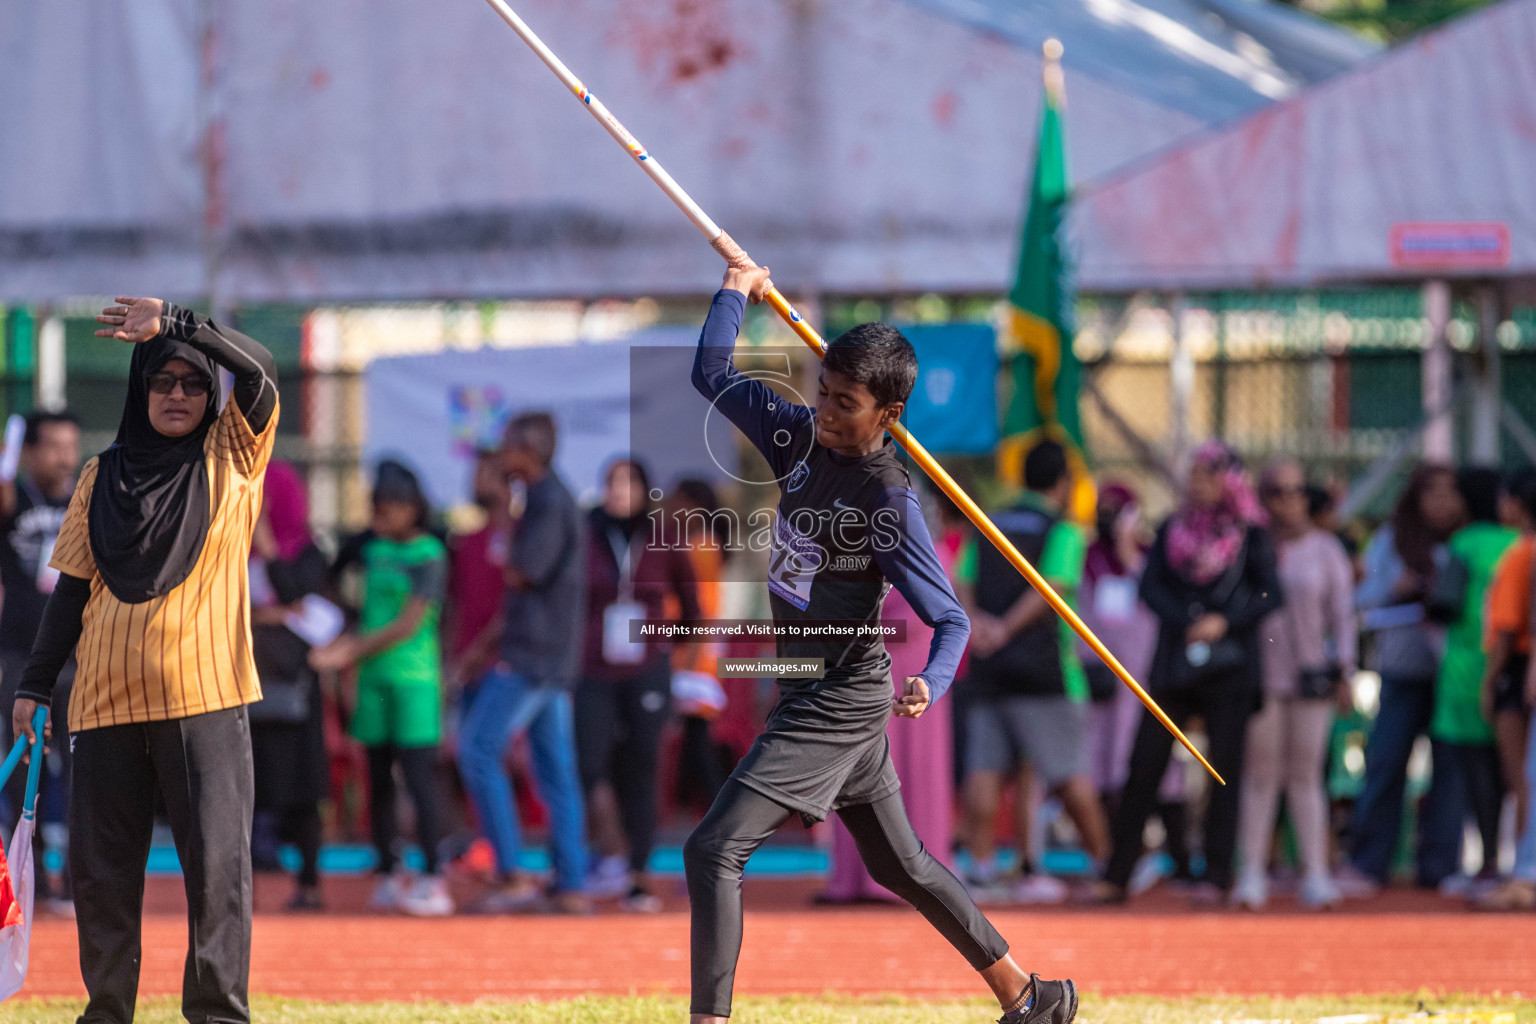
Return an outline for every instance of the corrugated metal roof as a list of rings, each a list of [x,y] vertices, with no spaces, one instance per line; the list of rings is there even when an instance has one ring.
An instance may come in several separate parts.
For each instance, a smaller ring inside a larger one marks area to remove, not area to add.
[[[1378,279],[1536,274],[1536,22],[1536,0],[1508,0],[1402,44],[1381,57],[1226,128],[1194,137],[1083,190],[1072,220],[1082,288],[1125,291],[1141,287],[1267,287]],[[1463,253],[1434,266],[1404,247],[1437,232],[1452,248],[1459,232],[1472,244],[1506,247],[1484,257]]]

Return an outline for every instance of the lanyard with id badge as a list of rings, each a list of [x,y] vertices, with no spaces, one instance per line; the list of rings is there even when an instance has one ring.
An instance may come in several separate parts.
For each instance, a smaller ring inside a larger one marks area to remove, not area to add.
[[[632,619],[643,619],[646,615],[644,605],[634,599],[631,559],[636,537],[625,541],[611,528],[606,535],[618,566],[619,576],[617,599],[605,607],[603,614],[603,660],[612,665],[635,665],[645,661],[646,643],[630,641],[629,624]]]

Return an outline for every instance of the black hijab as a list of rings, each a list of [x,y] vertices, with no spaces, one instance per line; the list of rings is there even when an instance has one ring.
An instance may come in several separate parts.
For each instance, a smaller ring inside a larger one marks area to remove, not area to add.
[[[131,360],[128,394],[115,443],[100,455],[89,515],[90,546],[99,573],[112,594],[124,603],[142,603],[169,592],[190,576],[204,548],[211,517],[210,488],[204,448],[205,438],[219,415],[219,375],[213,360],[188,344],[163,337],[135,345]],[[210,385],[204,415],[197,427],[183,437],[166,437],[153,427],[148,416],[148,377],[164,368],[171,359],[180,359],[207,377]]]

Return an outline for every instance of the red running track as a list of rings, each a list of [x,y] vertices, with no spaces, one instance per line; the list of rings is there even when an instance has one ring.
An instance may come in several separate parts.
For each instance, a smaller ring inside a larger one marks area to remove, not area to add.
[[[1270,913],[1191,912],[1172,895],[1152,895],[1129,910],[1001,910],[991,914],[1022,964],[1049,977],[1072,976],[1089,993],[1288,995],[1433,992],[1536,994],[1536,915],[1489,916],[1458,912],[1437,897],[1403,893],[1350,912],[1326,914]],[[429,921],[348,913],[299,917],[270,912],[286,895],[283,881],[263,878],[258,888],[251,989],[262,994],[335,1001],[388,1000],[554,999],[594,993],[687,992],[689,922],[673,896],[667,912],[653,916],[451,918]],[[919,999],[984,995],[975,975],[914,912],[900,908],[810,909],[808,883],[748,883],[749,916],[737,991],[758,995],[899,992]],[[149,895],[141,992],[146,996],[179,993],[186,936],[176,884],[155,879]],[[74,924],[45,918],[37,923],[27,995],[82,997]],[[340,910],[362,905],[363,880],[328,880],[327,899]]]

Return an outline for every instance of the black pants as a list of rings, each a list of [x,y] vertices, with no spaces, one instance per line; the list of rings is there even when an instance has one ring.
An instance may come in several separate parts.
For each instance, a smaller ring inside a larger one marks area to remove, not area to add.
[[[1204,818],[1205,880],[1225,890],[1232,885],[1242,771],[1248,722],[1255,708],[1254,691],[1225,679],[1193,689],[1174,690],[1156,695],[1162,708],[1181,729],[1197,714],[1204,720],[1210,746],[1207,759],[1228,783],[1214,788]],[[1124,889],[1143,851],[1143,830],[1157,802],[1159,789],[1171,755],[1173,736],[1149,712],[1143,711],[1129,764],[1129,773],[1112,825],[1113,852],[1105,873],[1108,881]]]
[[[396,791],[393,767],[398,761],[416,812],[417,837],[423,854],[426,874],[437,874],[439,870],[439,848],[442,838],[435,770],[438,747],[410,747],[376,746],[366,748],[370,782],[370,815],[373,841],[377,856],[377,872],[386,874],[394,870],[398,861],[395,846],[398,830],[396,812]]]
[[[318,805],[314,804],[291,805],[278,813],[276,822],[278,838],[282,841],[293,843],[300,854],[301,864],[298,879],[300,885],[311,888],[319,885],[319,857],[322,843],[323,827]]]
[[[656,659],[634,678],[616,681],[588,679],[581,682],[575,694],[575,727],[579,766],[584,791],[590,794],[592,787],[605,779],[613,785],[629,850],[631,871],[645,872],[652,851],[658,815],[658,769],[661,740],[670,712],[670,670],[666,659]]]
[[[247,998],[250,953],[252,884],[249,834],[253,801],[253,776],[247,711],[241,707],[181,719],[92,729],[75,734],[69,858],[74,880],[81,968],[90,999],[81,1024],[125,1024],[133,1019],[140,970],[142,906],[157,794],[164,802],[183,871],[188,906],[189,946],[183,981],[183,1015],[194,1024],[244,1024],[250,1020]]]
[[[731,779],[685,845],[684,855],[692,918],[691,937],[692,1014],[730,1015],[732,988],[743,932],[741,890],[744,866],[752,853],[788,819],[792,812],[736,779]],[[1008,952],[1008,946],[951,872],[926,850],[909,823],[898,792],[877,802],[843,808],[837,813],[854,837],[861,857],[874,880],[912,904],[978,971],[994,965]]]
[[[1496,874],[1500,819],[1505,791],[1497,748],[1491,745],[1458,744],[1432,740],[1433,766],[1436,773],[1447,771],[1460,789],[1460,799],[1452,804],[1464,812],[1445,822],[1445,828],[1460,837],[1460,824],[1466,814],[1470,814],[1479,831],[1483,850],[1481,872],[1484,876]]]
[[[47,845],[43,830],[44,812],[55,784],[60,786],[65,797],[66,822],[72,757],[69,749],[67,715],[75,665],[72,658],[53,690],[49,716],[53,739],[48,744],[50,751],[40,774],[37,798],[37,824],[32,841],[35,870],[34,896],[42,900],[56,895],[67,900],[72,898],[71,874],[67,861],[61,873],[59,892],[53,893],[46,868]],[[4,652],[0,659],[0,712],[5,720],[0,725],[0,753],[8,752],[15,741],[8,712],[14,703],[16,690],[28,656],[14,652]],[[19,764],[3,789],[13,817],[2,825],[7,839],[19,820],[24,806],[27,774],[26,764]]]

